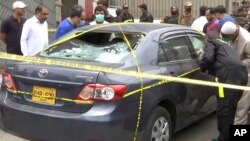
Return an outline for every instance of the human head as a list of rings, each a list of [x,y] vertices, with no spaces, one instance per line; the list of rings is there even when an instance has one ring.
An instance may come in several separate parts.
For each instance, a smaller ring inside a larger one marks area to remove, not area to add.
[[[205,16],[206,14],[206,12],[208,8],[205,6],[200,6],[200,16]]]
[[[240,17],[247,17],[248,12],[248,8],[244,6],[240,6],[242,7],[239,7],[237,11]]]
[[[103,6],[105,10],[109,7],[109,5],[108,0],[103,0]]]
[[[177,7],[175,6],[171,6],[170,12],[171,10],[171,15],[179,15],[179,11]]]
[[[97,6],[103,6],[103,0],[98,0],[97,2]]]
[[[71,8],[70,13],[70,17],[69,15],[70,18],[73,23],[74,25],[75,23],[75,25],[81,21],[83,12],[83,8],[79,5],[75,5]]]
[[[142,13],[148,12],[147,11],[147,5],[143,3],[144,4],[140,4],[138,7],[141,9]]]
[[[241,3],[243,6],[248,8],[249,6],[249,1],[247,1],[243,0]]]
[[[13,3],[13,9],[15,14],[19,16],[24,16],[25,12],[25,7],[26,9],[27,5],[21,1],[17,1]]]
[[[82,11],[81,18],[81,20],[86,20],[86,15],[85,11]]]
[[[104,6],[102,7],[106,10],[108,8],[109,4],[107,0],[98,0],[97,2],[97,6]]]
[[[94,11],[96,19],[96,22],[99,23],[103,23],[104,21],[105,10],[103,6],[97,6]]]
[[[119,16],[121,16],[123,11],[122,9],[118,8],[116,11],[116,15]]]
[[[220,5],[215,8],[216,17],[219,19],[220,19],[227,13],[226,8],[222,5]]]
[[[224,23],[224,24],[221,29],[221,34],[224,40],[225,39],[226,41],[230,40],[234,40],[238,37],[239,33],[239,27],[235,24],[231,22],[227,21],[229,22]]]
[[[184,8],[186,13],[191,13],[192,9],[192,3],[190,1],[186,1],[184,4]]]
[[[213,7],[209,8],[208,9],[206,12],[206,17],[209,22],[211,22],[215,17],[216,19],[215,12],[215,8],[211,8]]]
[[[127,14],[129,12],[129,8],[128,4],[124,4],[123,7],[123,13]]]
[[[35,11],[35,15],[37,18],[41,23],[45,22],[48,18],[49,12],[48,8],[44,5],[40,5],[36,7]]]

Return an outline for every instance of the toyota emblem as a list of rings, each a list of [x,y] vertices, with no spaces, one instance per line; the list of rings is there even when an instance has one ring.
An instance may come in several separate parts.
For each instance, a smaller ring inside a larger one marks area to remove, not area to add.
[[[43,78],[48,74],[48,70],[46,69],[40,69],[38,73],[39,77]]]

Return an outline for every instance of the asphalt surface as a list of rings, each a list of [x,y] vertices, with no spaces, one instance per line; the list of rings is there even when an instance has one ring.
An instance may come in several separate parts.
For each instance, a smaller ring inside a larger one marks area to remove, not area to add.
[[[214,138],[218,136],[218,134],[216,122],[216,117],[215,113],[214,113],[209,116],[195,123],[181,131],[174,135],[173,141],[211,141],[213,137]],[[0,129],[0,141],[28,141],[23,139],[22,139],[7,133],[6,133]]]

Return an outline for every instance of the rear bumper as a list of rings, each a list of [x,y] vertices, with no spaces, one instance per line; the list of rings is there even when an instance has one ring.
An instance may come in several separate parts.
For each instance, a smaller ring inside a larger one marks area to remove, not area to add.
[[[133,117],[129,114],[123,114],[113,105],[108,106],[105,110],[96,112],[98,108],[91,110],[93,111],[82,114],[67,113],[55,111],[36,108],[25,105],[14,103],[7,98],[2,100],[3,96],[1,93],[0,100],[0,123],[5,131],[9,132],[20,137],[32,140],[60,141],[119,141],[125,141],[133,139],[135,124],[135,117]]]

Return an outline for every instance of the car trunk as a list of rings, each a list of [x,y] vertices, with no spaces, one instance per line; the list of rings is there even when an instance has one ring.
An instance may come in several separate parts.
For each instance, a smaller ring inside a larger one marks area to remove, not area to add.
[[[88,111],[92,106],[94,104],[88,103],[75,103],[74,101],[81,90],[86,84],[96,83],[99,72],[90,71],[77,69],[73,68],[68,68],[57,66],[38,65],[33,65],[25,63],[20,63],[16,64],[8,65],[7,71],[12,77],[15,85],[18,92],[17,94],[12,94],[9,91],[11,100],[26,105],[30,105],[43,108],[62,111],[71,112],[79,112],[79,113]],[[43,96],[43,98],[38,96],[34,96],[34,94]],[[64,97],[64,100],[60,99]],[[50,97],[57,97],[53,98]],[[33,93],[33,95],[30,94]]]

